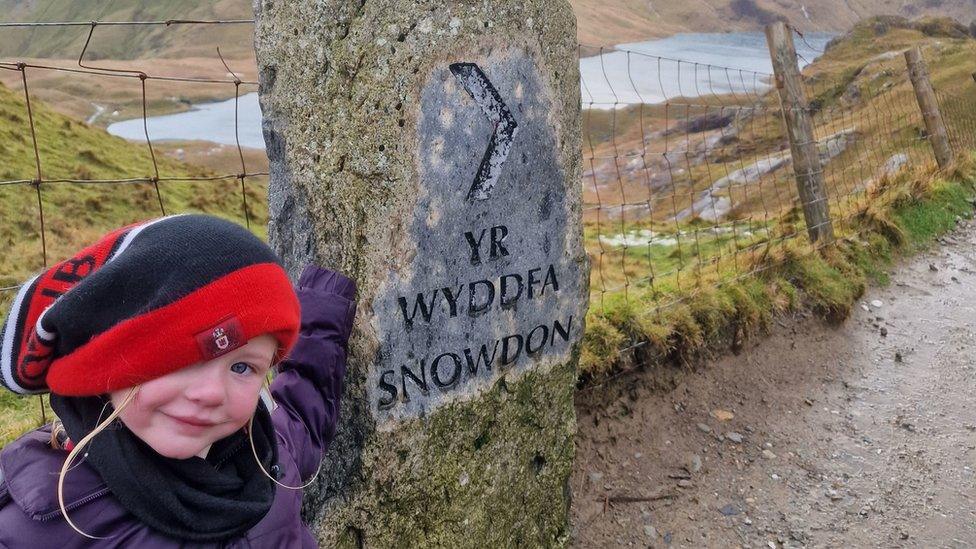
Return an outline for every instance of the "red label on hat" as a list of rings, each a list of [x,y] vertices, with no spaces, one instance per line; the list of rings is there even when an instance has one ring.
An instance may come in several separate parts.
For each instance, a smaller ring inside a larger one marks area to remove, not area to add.
[[[235,315],[224,319],[214,327],[196,334],[195,338],[204,360],[211,360],[242,346],[246,343],[243,328],[240,321]]]

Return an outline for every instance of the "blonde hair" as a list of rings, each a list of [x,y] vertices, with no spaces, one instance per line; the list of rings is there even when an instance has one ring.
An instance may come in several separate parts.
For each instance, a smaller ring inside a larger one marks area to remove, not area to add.
[[[115,421],[135,397],[138,392],[139,386],[133,386],[121,402],[106,419],[97,424],[90,433],[77,442],[69,453],[59,473],[57,492],[59,507],[68,525],[74,530],[83,536],[92,539],[109,539],[88,534],[77,527],[69,517],[64,501],[63,485],[65,477],[79,453],[100,433]],[[320,473],[322,466],[322,460],[320,455],[318,471],[302,486],[289,486],[280,482],[264,468],[258,455],[255,443],[253,439],[253,428],[254,414],[248,421],[246,429],[254,458],[261,472],[275,484],[287,489],[303,489],[313,483]],[[59,449],[65,449],[60,439],[61,434],[66,435],[66,431],[61,420],[56,420],[52,423],[51,444],[52,448]],[[270,371],[269,376],[264,378],[261,391],[267,391],[267,398],[272,404],[268,408],[269,414],[277,406],[270,392]],[[307,425],[299,418],[306,430],[310,434]],[[259,401],[263,399],[263,395],[259,395]]]
[[[325,456],[320,456],[318,468],[316,472],[306,483],[299,486],[289,486],[280,482],[265,469],[257,453],[256,446],[253,439],[253,426],[254,416],[252,416],[248,422],[247,429],[248,436],[253,455],[258,466],[263,473],[277,485],[287,489],[303,489],[313,483],[316,479],[321,471],[322,465],[322,458]],[[273,397],[270,392],[270,371],[269,375],[265,378],[262,389],[267,391],[268,400],[271,402],[271,406],[267,406],[270,414],[277,405],[274,401]],[[301,421],[307,432],[312,436],[305,422],[299,417],[299,421]]]
[[[74,460],[95,436],[99,434],[112,423],[131,402],[137,394],[139,385],[131,388],[119,406],[113,410],[109,416],[95,427],[92,431],[76,443],[74,447],[69,453],[61,469],[58,480],[57,492],[59,507],[68,525],[82,536],[92,539],[109,539],[105,537],[93,536],[79,529],[73,522],[68,515],[64,500],[64,479]],[[63,430],[63,424],[51,430],[54,439],[56,430]]]

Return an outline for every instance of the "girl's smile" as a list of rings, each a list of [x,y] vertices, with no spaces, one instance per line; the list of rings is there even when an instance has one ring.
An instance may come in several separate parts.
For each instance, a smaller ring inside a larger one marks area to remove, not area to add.
[[[201,427],[209,427],[215,425],[215,422],[211,422],[206,420],[189,417],[181,417],[169,415],[172,419],[177,420],[178,423],[192,426]]]

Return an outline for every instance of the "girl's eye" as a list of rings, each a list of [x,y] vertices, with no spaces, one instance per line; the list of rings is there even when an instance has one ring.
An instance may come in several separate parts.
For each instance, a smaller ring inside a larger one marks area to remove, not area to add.
[[[247,363],[241,362],[236,362],[231,367],[231,371],[238,374],[242,374],[250,372],[251,368]]]

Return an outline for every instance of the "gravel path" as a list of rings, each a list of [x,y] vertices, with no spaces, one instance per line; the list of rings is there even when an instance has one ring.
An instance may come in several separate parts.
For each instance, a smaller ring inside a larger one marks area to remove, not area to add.
[[[580,404],[576,468],[571,479],[574,544],[580,547],[976,547],[976,246],[976,224],[964,221],[956,232],[895,269],[890,287],[871,289],[844,325],[833,328],[813,319],[786,319],[778,322],[770,338],[755,341],[740,353],[678,376],[677,388],[666,392],[652,389],[658,381],[649,373],[622,378],[596,390],[587,398],[613,402],[597,411]]]

